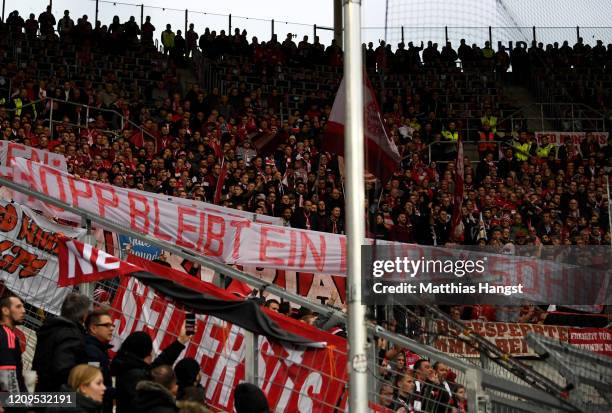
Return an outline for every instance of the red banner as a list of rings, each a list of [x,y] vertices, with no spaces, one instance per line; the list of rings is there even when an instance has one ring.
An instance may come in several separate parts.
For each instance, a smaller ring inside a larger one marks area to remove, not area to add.
[[[307,411],[312,412],[333,412],[343,392],[346,381],[346,361],[345,348],[336,350],[333,345],[323,349],[290,347],[260,336],[258,342],[259,385],[266,394],[272,411],[281,412]],[[193,357],[200,362],[203,375],[202,384],[206,391],[206,401],[213,407],[231,412],[233,404],[233,388],[245,378],[245,363],[246,351],[245,330],[212,316],[198,315],[196,321],[196,332],[182,356]],[[116,348],[131,332],[142,330],[150,334],[154,343],[154,350],[157,354],[174,340],[184,319],[184,311],[162,297],[136,279],[124,277],[112,303],[116,328],[113,343]],[[299,327],[318,337],[320,341],[328,341],[329,335],[301,323]],[[279,326],[294,331],[296,321],[288,319]]]
[[[570,142],[576,145],[580,145],[586,138],[586,132],[535,132],[535,137],[537,142],[541,144],[541,140],[544,136],[548,137],[549,143],[559,146],[566,142]],[[606,145],[609,136],[609,132],[590,132],[597,143],[602,147]]]
[[[571,328],[569,331],[569,342],[573,345],[585,350],[609,356],[612,356],[612,329],[592,328]]]
[[[572,344],[589,351],[612,356],[612,330],[599,328],[573,328],[561,326],[519,323],[468,321],[464,321],[465,327],[474,331],[493,343],[505,353],[515,357],[534,357],[538,355],[529,348],[525,339],[526,334],[531,332],[566,343]],[[433,345],[441,351],[463,357],[479,357],[480,352],[465,340],[460,339],[461,332],[449,327],[445,321],[437,319],[435,330],[438,335]]]

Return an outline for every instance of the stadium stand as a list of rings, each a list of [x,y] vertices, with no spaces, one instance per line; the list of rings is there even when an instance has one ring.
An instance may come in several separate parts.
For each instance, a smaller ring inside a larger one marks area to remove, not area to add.
[[[14,11],[0,27],[0,119],[2,139],[65,155],[70,173],[83,178],[155,193],[215,203],[228,207],[281,218],[284,226],[344,234],[342,168],[337,155],[320,150],[342,71],[342,50],[334,43],[326,47],[318,42],[271,39],[265,42],[237,29],[232,35],[206,28],[198,40],[167,29],[160,37],[162,48],[156,48],[149,27],[132,21],[90,25],[85,15],[75,23],[65,19],[55,23],[47,13],[26,21]],[[449,43],[439,52],[436,44],[399,46],[394,52],[389,45],[364,45],[365,68],[378,96],[385,127],[401,152],[402,162],[389,181],[368,183],[367,233],[373,239],[441,246],[454,243],[502,248],[512,245],[610,245],[608,178],[612,169],[611,115],[612,45],[591,47],[579,41],[572,48],[568,43],[494,50],[488,42],[481,47],[462,44],[455,51]],[[455,375],[443,362],[431,365],[415,354],[381,340],[377,341],[380,384],[378,404],[393,411],[466,412],[465,387],[454,384]],[[556,325],[604,327],[609,321],[605,314],[532,306],[506,310],[487,306],[458,306],[443,309],[453,320],[545,324],[554,319]],[[559,119],[555,131],[584,133],[553,144],[519,118],[503,116],[519,109],[505,97],[505,87],[516,84],[531,85],[542,102],[583,104],[580,113],[569,113],[574,107],[551,106],[546,116]],[[371,320],[405,336],[421,339],[417,319],[428,314],[424,308],[373,309]],[[452,239],[451,226],[457,137],[466,143],[464,205],[460,215],[465,229],[460,240]],[[598,119],[603,122],[575,122],[575,118]]]

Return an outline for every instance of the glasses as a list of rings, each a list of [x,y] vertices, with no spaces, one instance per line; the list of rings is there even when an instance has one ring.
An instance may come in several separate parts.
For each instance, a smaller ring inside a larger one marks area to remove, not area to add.
[[[95,324],[95,326],[110,328],[114,328],[114,324],[112,323],[102,323],[100,324]]]

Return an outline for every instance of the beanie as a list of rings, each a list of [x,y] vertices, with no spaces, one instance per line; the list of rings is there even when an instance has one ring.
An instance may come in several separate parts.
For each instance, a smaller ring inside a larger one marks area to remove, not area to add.
[[[130,334],[123,343],[120,348],[120,352],[127,352],[132,354],[138,357],[143,359],[151,354],[153,348],[151,339],[149,335],[145,332],[141,331],[137,331]]]
[[[234,389],[234,406],[237,413],[269,413],[269,408],[267,399],[262,390],[258,387],[249,383],[241,383]]]

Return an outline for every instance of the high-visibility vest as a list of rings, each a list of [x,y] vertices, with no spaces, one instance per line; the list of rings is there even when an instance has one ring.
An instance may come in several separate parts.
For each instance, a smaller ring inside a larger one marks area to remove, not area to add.
[[[21,115],[23,104],[22,100],[18,97],[13,100],[15,107],[15,115],[17,116],[21,116]]]
[[[493,133],[496,133],[496,131],[497,117],[490,115],[492,116],[485,116],[481,117],[481,123],[484,125],[485,122],[489,124],[490,128]]]
[[[536,150],[536,155],[541,158],[548,158],[550,152],[554,145],[553,144],[549,144],[543,147],[538,147]]]
[[[529,158],[529,152],[531,147],[531,143],[527,142],[521,144],[520,142],[515,142],[513,145],[516,150],[517,148],[516,155],[517,160],[522,161],[527,161]]]
[[[22,113],[23,109],[23,102],[21,98],[17,97],[13,99],[13,101],[15,108],[15,116],[19,117]],[[32,104],[31,103],[29,107],[30,107],[32,111],[34,121],[35,119],[36,121],[37,115],[36,106]]]
[[[489,59],[493,57],[495,53],[493,49],[489,47],[490,48],[486,48],[482,49],[482,53],[485,58]]]
[[[495,151],[496,145],[493,141],[495,137],[494,133],[491,131],[485,134],[484,132],[479,132],[479,142],[478,148],[479,152],[491,151]]]
[[[452,131],[446,130],[441,133],[443,137],[450,141],[458,141],[459,137],[459,135],[458,131],[450,132]]]
[[[173,48],[174,46],[175,35],[173,32],[163,31],[162,34],[162,45],[168,48]]]

